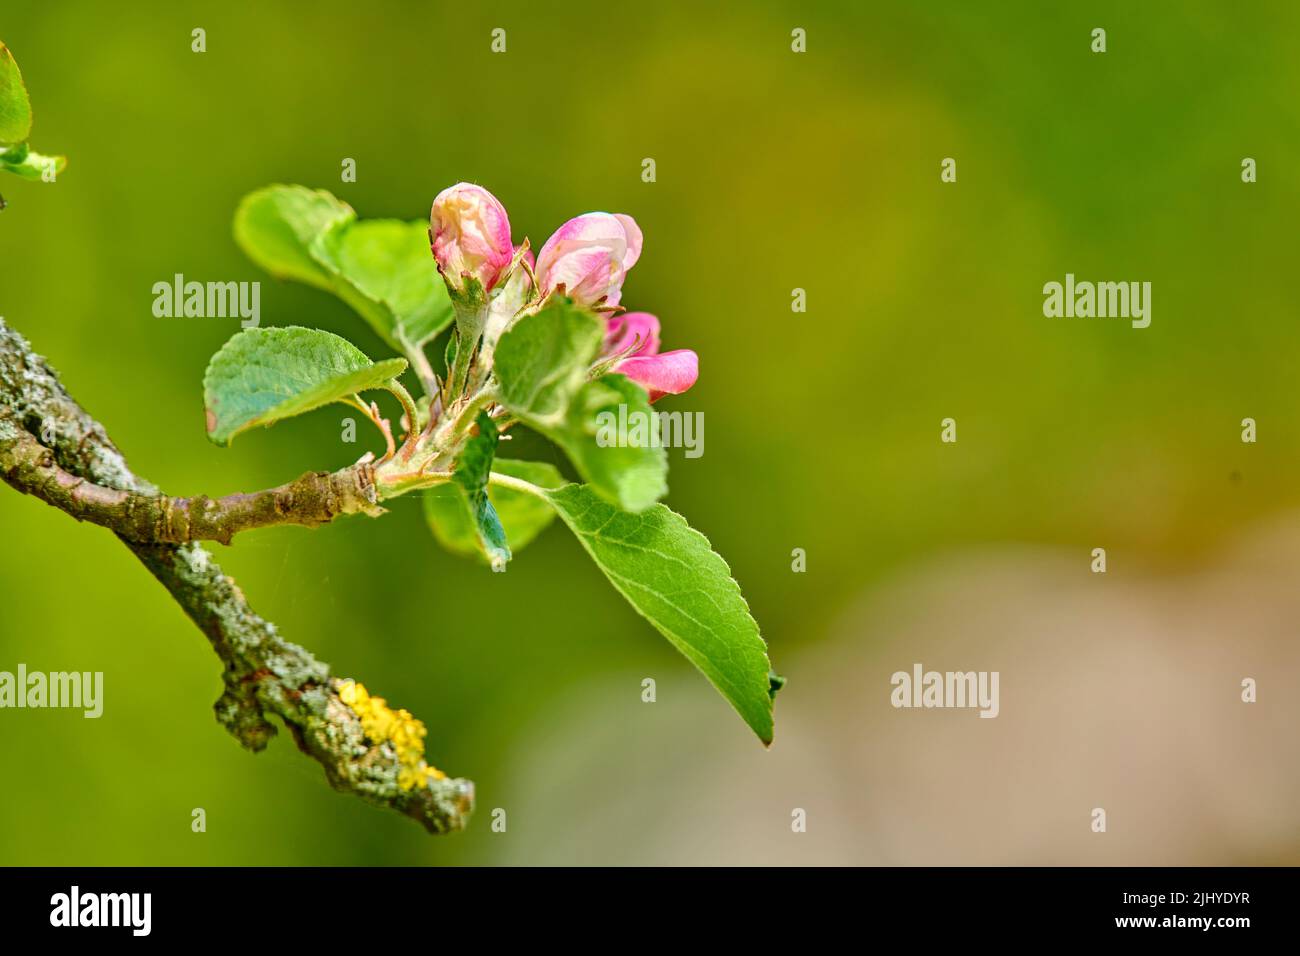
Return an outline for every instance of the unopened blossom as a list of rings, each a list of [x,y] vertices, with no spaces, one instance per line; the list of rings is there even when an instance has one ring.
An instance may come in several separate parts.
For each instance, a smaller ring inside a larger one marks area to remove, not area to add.
[[[603,354],[616,360],[609,371],[623,374],[646,389],[652,403],[667,394],[681,394],[693,386],[698,378],[698,357],[694,351],[685,349],[660,353],[660,322],[653,314],[634,312],[608,318]]]
[[[439,270],[454,292],[463,292],[466,276],[477,280],[485,292],[491,290],[509,270],[514,251],[508,217],[504,206],[487,189],[468,183],[460,183],[443,190],[435,199],[431,210],[430,233],[432,248]]]
[[[625,275],[639,258],[642,246],[642,233],[634,220],[628,215],[593,212],[569,220],[548,239],[538,254],[536,268],[538,281],[544,295],[563,285],[566,294],[581,306],[618,305]]]

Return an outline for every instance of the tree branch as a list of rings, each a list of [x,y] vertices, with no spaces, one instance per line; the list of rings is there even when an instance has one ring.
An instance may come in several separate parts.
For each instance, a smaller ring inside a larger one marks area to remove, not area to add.
[[[133,541],[118,535],[208,638],[224,666],[225,691],[215,705],[217,719],[249,750],[262,750],[276,731],[268,715],[280,716],[301,750],[323,765],[328,781],[337,789],[410,816],[435,834],[463,828],[472,809],[474,785],[468,780],[447,778],[423,762],[422,725],[403,711],[391,712],[380,698],[368,698],[359,687],[331,676],[329,667],[302,648],[281,638],[275,627],[252,611],[239,589],[199,544]],[[0,319],[0,438],[6,479],[14,472],[40,479],[22,490],[45,489],[50,503],[79,517],[141,509],[140,514],[171,517],[153,527],[184,528],[192,539],[207,518],[206,499],[164,499],[153,485],[133,473],[102,427],[68,395],[55,374],[19,334]],[[353,485],[339,478],[335,475],[308,475],[279,489],[226,499],[231,522],[275,512],[284,495],[306,480],[314,488],[324,480],[333,496],[375,507],[359,475]],[[405,733],[399,738],[381,728],[399,726]]]
[[[234,494],[215,499],[203,495],[192,498],[142,494],[96,484],[60,468],[53,453],[15,421],[13,412],[0,406],[0,477],[17,490],[32,495],[72,516],[111,529],[124,539],[146,543],[183,543],[207,539],[229,544],[235,533],[254,528],[286,524],[316,527],[342,515],[361,513],[376,515],[384,513],[377,503],[373,467],[367,461],[332,473],[312,471],[282,486],[249,494]]]

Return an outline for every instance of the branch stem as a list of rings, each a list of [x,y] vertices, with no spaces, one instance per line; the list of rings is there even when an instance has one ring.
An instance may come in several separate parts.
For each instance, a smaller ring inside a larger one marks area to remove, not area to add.
[[[426,398],[431,404],[435,396],[439,394],[441,386],[423,347],[409,341],[399,328],[397,338],[403,352],[407,358],[421,383]]]
[[[456,437],[466,430],[476,418],[479,411],[494,403],[498,397],[496,390],[489,387],[479,390],[459,411],[454,418],[441,427],[434,440],[438,447],[449,448],[455,443]]]
[[[0,477],[17,490],[32,495],[75,518],[105,527],[131,542],[179,544],[203,539],[228,544],[236,533],[255,528],[287,524],[316,527],[342,515],[362,513],[376,516],[383,513],[375,490],[373,465],[365,462],[332,473],[312,471],[278,487],[247,494],[234,494],[214,499],[207,496],[183,497],[141,494],[98,485],[59,467],[53,453],[17,424],[8,410],[0,407]]]
[[[546,490],[539,486],[519,478],[492,471],[489,476],[489,483],[513,490],[529,494],[542,500],[548,501]]]
[[[418,417],[414,400],[404,386],[396,379],[392,379],[385,384],[388,389],[399,401],[403,408],[406,419],[406,435],[402,448],[402,454],[408,461],[414,448],[420,432]]]

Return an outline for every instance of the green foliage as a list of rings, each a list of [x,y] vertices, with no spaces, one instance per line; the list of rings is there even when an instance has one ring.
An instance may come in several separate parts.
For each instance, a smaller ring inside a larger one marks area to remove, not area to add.
[[[209,439],[219,444],[227,444],[236,434],[254,426],[270,424],[349,397],[361,391],[383,387],[406,369],[405,359],[391,359],[376,364],[345,339],[327,332],[298,327],[246,329],[236,334],[212,357],[203,380]]]
[[[436,538],[442,546],[453,553],[487,559],[464,490],[455,482],[436,485],[425,492],[423,496],[426,517]],[[548,502],[530,493],[495,484],[488,487],[488,497],[499,519],[505,538],[512,552],[517,553],[543,531],[555,517],[555,512]],[[565,484],[565,478],[549,463],[503,459],[496,459],[491,466],[493,472],[520,479],[542,488],[557,488]]]
[[[452,481],[459,488],[479,546],[494,571],[502,571],[512,556],[502,524],[488,495],[487,489],[498,440],[498,431],[491,418],[483,411],[477,417],[478,433],[467,442],[459,457]]]
[[[576,307],[568,299],[554,298],[537,313],[523,316],[501,337],[494,354],[494,369],[501,401],[510,411],[536,428],[559,427],[565,420],[570,402],[587,378],[588,370],[597,356],[603,337],[603,324],[594,314]]]
[[[597,441],[597,417],[602,411],[618,415],[618,406],[626,403],[629,412],[651,413],[645,391],[621,375],[607,375],[597,382],[587,382],[588,372],[599,351],[603,336],[603,323],[596,315],[578,308],[566,299],[554,299],[538,312],[518,319],[496,346],[494,371],[502,404],[523,421],[561,446],[582,476],[603,495],[626,510],[641,511],[666,494],[667,457],[663,448],[610,445],[602,448]]]
[[[56,175],[66,166],[66,158],[62,156],[48,156],[29,150],[26,144],[32,125],[32,112],[27,91],[17,63],[4,43],[0,41],[0,170],[9,172],[29,180],[40,180],[52,167]]]
[[[744,599],[724,560],[712,550],[707,539],[688,525],[684,518],[660,504],[640,513],[621,512],[585,485],[568,485],[545,494],[611,583],[636,609],[711,681],[764,743],[770,745],[773,734],[772,701],[780,678],[773,679],[764,641]]]
[[[316,260],[333,272],[338,294],[363,316],[380,335],[396,348],[402,348],[402,339],[417,347],[429,341],[452,321],[452,309],[446,288],[431,259],[426,223],[391,220],[361,220],[321,234],[311,248]]]
[[[0,169],[14,174],[24,179],[32,181],[43,179],[48,174],[47,170],[52,166],[56,176],[63,171],[67,164],[66,156],[49,156],[29,150],[25,146],[21,148],[13,147],[0,150]]]
[[[628,417],[652,414],[646,391],[621,374],[608,374],[596,381],[587,383],[578,392],[561,427],[554,429],[543,429],[544,433],[563,448],[580,473],[598,493],[625,510],[635,512],[647,509],[667,493],[667,453],[664,448],[647,445],[613,444],[602,447],[598,440],[598,423],[602,414],[618,417],[620,405],[626,405]]]
[[[394,350],[425,344],[452,321],[451,303],[429,251],[426,223],[389,220],[358,220],[352,208],[326,191],[277,184],[245,196],[236,213],[234,227],[235,239],[249,257],[276,277],[297,280],[334,293],[359,313]]]
[[[28,95],[18,66],[5,44],[0,41],[0,144],[14,144],[24,142],[30,133],[32,116]]]
[[[310,248],[317,236],[340,224],[354,221],[355,214],[351,207],[324,190],[310,190],[305,187],[276,185],[259,190],[244,197],[236,211],[233,228],[236,241],[251,259],[276,277],[304,282],[333,292],[332,273],[311,255]]]

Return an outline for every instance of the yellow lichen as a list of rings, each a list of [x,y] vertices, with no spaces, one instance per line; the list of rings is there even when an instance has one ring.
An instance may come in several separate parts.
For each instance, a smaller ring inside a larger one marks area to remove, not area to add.
[[[425,726],[405,709],[392,710],[383,698],[371,696],[364,686],[358,682],[347,680],[339,683],[338,691],[340,699],[358,715],[366,738],[377,746],[387,743],[391,746],[400,765],[397,781],[400,788],[407,792],[430,781],[445,779],[445,775],[424,760],[424,739],[427,732]]]

